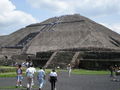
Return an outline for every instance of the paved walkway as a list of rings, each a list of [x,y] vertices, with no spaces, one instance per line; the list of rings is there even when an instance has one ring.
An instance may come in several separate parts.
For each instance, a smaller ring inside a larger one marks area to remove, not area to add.
[[[109,76],[107,75],[73,75],[72,73],[71,77],[68,77],[68,73],[66,72],[62,72],[58,74],[57,90],[120,90],[120,82],[115,82],[111,81]],[[14,78],[0,78],[0,87],[4,87],[6,86],[8,87],[15,86],[16,79]],[[46,78],[46,83],[43,89],[44,90],[50,90],[50,84],[47,78],[49,77]],[[1,90],[27,90],[25,89],[20,89],[16,88],[18,89],[0,89]],[[24,79],[23,84],[25,87],[26,85],[26,79]],[[35,80],[35,86],[37,86],[37,80]],[[35,89],[35,88],[32,90],[38,90],[37,88]]]

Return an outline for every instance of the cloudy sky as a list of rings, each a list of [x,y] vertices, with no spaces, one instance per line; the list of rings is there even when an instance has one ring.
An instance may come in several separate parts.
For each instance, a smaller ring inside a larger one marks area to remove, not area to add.
[[[0,35],[4,35],[9,34],[21,28],[25,27],[25,26],[33,23],[42,22],[42,21],[52,17],[59,16],[67,14],[72,14],[76,13],[89,18],[93,20],[106,26],[116,32],[120,33],[120,0],[0,0]]]

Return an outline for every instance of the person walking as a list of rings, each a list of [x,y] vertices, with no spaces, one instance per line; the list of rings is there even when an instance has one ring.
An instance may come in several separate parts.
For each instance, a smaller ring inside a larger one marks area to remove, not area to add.
[[[110,73],[110,77],[113,77],[114,75],[114,67],[112,66],[109,67]]]
[[[21,65],[18,65],[18,67],[16,71],[17,77],[16,87],[20,86],[18,85],[22,86],[22,81],[23,77],[22,74],[22,70]]]
[[[57,74],[54,68],[49,75],[50,77],[49,76],[50,80],[49,78],[51,85],[51,90],[56,90],[56,86],[55,86],[57,79]]]
[[[69,76],[70,78],[71,74],[72,69],[70,64],[68,64],[67,68]]]
[[[36,70],[33,66],[32,64],[29,68],[28,67],[26,71],[27,81],[27,90],[31,90],[31,89],[33,85],[32,85],[34,78],[33,80],[34,76],[34,75],[36,71]]]
[[[33,66],[33,64],[30,64],[31,67],[35,74],[36,70]],[[34,77],[32,79],[32,87],[34,84]],[[34,74],[32,75],[34,76]]]
[[[41,66],[40,69],[38,72],[38,77],[37,75],[39,84],[39,90],[42,90],[43,86],[45,82],[45,77],[46,75],[44,69],[43,70]]]

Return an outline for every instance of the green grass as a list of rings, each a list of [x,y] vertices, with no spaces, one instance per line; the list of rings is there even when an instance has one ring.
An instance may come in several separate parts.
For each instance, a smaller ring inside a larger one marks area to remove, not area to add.
[[[72,72],[73,74],[77,74],[80,75],[78,74],[83,75],[106,75],[111,73],[109,71],[105,71],[101,70],[103,71],[91,70],[77,69],[73,69]],[[9,72],[0,73],[0,77],[16,77],[16,67],[4,66],[0,66],[0,68],[5,69],[13,69],[13,71],[11,72],[7,71]],[[47,74],[51,72],[51,69],[45,69],[45,71]],[[22,68],[24,69],[23,72],[23,76],[25,76],[25,72],[26,68]],[[56,70],[56,72],[66,71],[67,70],[62,70],[58,69],[60,70]],[[38,72],[39,69],[40,68],[36,68]],[[36,72],[36,74],[37,74],[37,73]]]
[[[108,71],[98,70],[89,70],[79,69],[75,69],[71,71],[73,72],[71,73],[75,74],[88,75],[107,75],[111,72]]]
[[[0,73],[0,77],[16,77],[16,75],[17,77],[16,72],[9,72],[7,73]],[[23,72],[23,76],[25,76],[25,72]]]
[[[16,87],[14,86],[10,86],[6,87],[0,87],[0,89],[16,89]],[[20,88],[21,88],[21,87],[20,86]]]
[[[4,66],[0,66],[1,69],[6,69],[4,70],[9,69],[14,69],[10,72],[9,70],[6,72],[2,73],[1,71],[0,76],[1,77],[16,77],[16,67]],[[51,69],[45,69],[45,71],[47,74],[51,72]],[[25,76],[25,74],[26,68],[23,68],[23,76]],[[36,68],[36,69],[38,72],[39,68]],[[37,75],[37,71],[36,73]]]
[[[18,67],[5,66],[0,66],[0,77],[16,77],[16,68]],[[25,70],[27,69],[23,67],[22,70],[23,68],[23,72],[24,74],[22,75],[25,75]]]
[[[0,68],[15,68],[17,67],[5,66],[0,66]]]
[[[15,72],[10,72],[0,73],[0,77],[16,77],[16,72],[14,71]],[[51,71],[51,69],[47,69],[45,70],[46,74],[49,74]],[[62,70],[56,70],[56,72],[60,72]],[[25,76],[25,70],[23,73],[23,76]],[[38,72],[39,68],[37,68],[37,70]],[[37,76],[37,72],[35,73]]]
[[[5,73],[17,72],[16,71],[16,69],[17,67],[3,66],[0,66],[0,74]],[[25,71],[27,69],[24,67],[22,67],[22,70]]]

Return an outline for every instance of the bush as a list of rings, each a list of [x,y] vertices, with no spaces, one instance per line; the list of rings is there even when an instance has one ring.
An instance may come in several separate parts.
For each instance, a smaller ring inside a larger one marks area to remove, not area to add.
[[[3,66],[11,66],[16,62],[11,59],[0,59],[0,65]]]
[[[16,70],[16,68],[0,68],[0,73],[13,72],[17,71]]]

